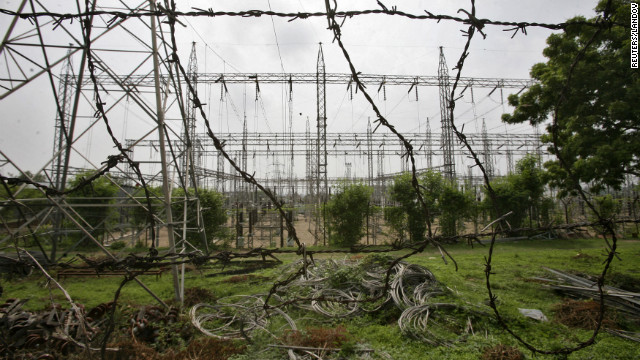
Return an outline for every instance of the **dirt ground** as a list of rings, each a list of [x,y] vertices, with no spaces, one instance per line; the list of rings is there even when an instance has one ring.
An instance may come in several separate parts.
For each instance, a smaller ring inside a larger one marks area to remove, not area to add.
[[[259,222],[254,229],[253,244],[252,248],[263,247],[280,247],[281,238],[280,237],[280,228],[279,219],[270,221],[267,219]],[[322,245],[322,236],[321,231],[318,243],[316,244],[314,233],[315,233],[315,223],[312,218],[308,219],[302,214],[298,214],[294,222],[294,226],[297,236],[301,243],[308,246],[317,245]],[[158,236],[159,242],[159,247],[168,247],[169,245],[167,228],[165,227],[160,229]],[[245,223],[244,234],[244,242],[243,246],[245,249],[248,245],[249,236],[248,229]],[[379,232],[376,237],[376,243],[381,244],[386,241],[386,237]],[[285,226],[284,235],[285,246],[287,246],[288,233]],[[366,236],[362,238],[361,243],[366,244]],[[373,244],[373,237],[370,235],[369,243]],[[231,221],[226,225],[233,229]],[[142,234],[141,239],[144,241],[146,235]],[[235,248],[235,241],[230,245]]]

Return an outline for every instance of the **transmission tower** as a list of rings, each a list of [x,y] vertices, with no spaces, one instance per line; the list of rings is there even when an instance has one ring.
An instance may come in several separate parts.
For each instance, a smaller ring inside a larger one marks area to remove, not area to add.
[[[217,170],[218,176],[217,191],[221,193],[225,193],[226,191],[225,182],[226,184],[225,175],[225,160],[221,152],[217,150]]]
[[[483,117],[482,122],[482,131],[483,153],[484,166],[488,177],[491,178],[495,175],[494,174],[493,161],[491,151],[492,146],[491,142],[488,138],[488,135],[485,120]]]
[[[506,152],[507,170],[508,174],[510,174],[514,172],[514,165],[513,158],[513,154],[511,149],[507,149]]]
[[[317,200],[316,223],[316,240],[320,234],[320,220],[324,221],[324,217],[320,213],[324,207],[323,205],[327,200],[328,183],[327,178],[327,159],[326,136],[326,101],[325,90],[326,86],[325,65],[322,48],[322,44],[320,43],[317,61],[316,81],[317,91],[317,141],[316,145],[317,167],[316,190]],[[325,245],[325,229],[322,225],[322,233],[323,245]]]
[[[542,167],[542,149],[541,151],[542,145],[538,145],[540,146],[536,147],[536,157],[538,169]],[[538,140],[539,139],[540,139],[539,125],[537,123],[534,127],[534,134]]]
[[[313,140],[311,137],[309,118],[307,116],[306,125],[305,139],[306,141],[305,146],[306,164],[306,174],[305,172],[307,183],[307,196],[312,198],[315,193],[315,184],[313,180],[315,175],[314,162],[315,157],[314,152]]]
[[[53,152],[55,156],[52,163],[52,171],[54,183],[56,189],[63,190],[64,184],[62,184],[63,178],[63,169],[65,161],[65,150],[69,142],[68,133],[72,99],[73,89],[75,85],[70,54],[72,50],[68,50],[68,55],[64,65],[61,71],[57,94],[59,109],[56,118]]]
[[[295,192],[296,187],[294,179],[295,178],[294,171],[294,167],[295,163],[294,158],[294,149],[293,126],[292,127],[293,119],[293,104],[292,95],[293,91],[292,87],[292,83],[290,81],[289,86],[289,95],[288,102],[289,116],[288,133],[289,141],[290,161],[288,169],[288,178],[291,179],[290,195],[292,203],[295,203]]]
[[[377,169],[377,191],[376,189],[377,197],[377,201],[380,206],[384,206],[385,200],[384,201],[385,191],[384,165],[384,144],[381,144],[377,153],[378,166]]]
[[[446,179],[451,180],[455,179],[454,145],[452,124],[451,111],[450,107],[452,103],[450,88],[450,81],[445,57],[443,51],[443,47],[440,47],[440,52],[438,72],[438,82],[440,98],[440,105],[442,133],[443,161],[443,172]]]
[[[314,202],[314,196],[315,192],[314,189],[315,185],[313,180],[315,172],[314,169],[314,163],[315,157],[313,151],[314,147],[312,142],[309,119],[308,116],[306,120],[305,145],[305,150],[306,170],[305,174],[306,184],[306,199],[305,204],[308,206],[305,210],[306,217],[309,222],[309,227],[311,223],[309,219],[311,218],[309,211],[311,206]]]
[[[246,111],[243,122],[242,144],[241,155],[241,169],[245,172],[247,172],[247,136],[248,138],[247,126]],[[243,201],[246,194],[247,188],[247,183],[243,181],[241,184],[241,189]]]
[[[370,119],[369,119],[367,127],[367,149],[368,171],[368,185],[373,188],[373,175],[374,171],[373,166],[373,154],[372,133],[371,124]]]
[[[426,152],[427,168],[431,169],[433,167],[432,156],[432,137],[429,118],[427,118],[426,127],[426,131],[425,146]]]
[[[189,168],[188,161],[192,161],[192,164],[195,169],[201,169],[202,153],[198,150],[201,148],[200,139],[196,135],[196,111],[197,109],[193,101],[193,96],[187,96],[186,117],[186,126],[184,130],[183,138],[186,143],[186,150],[183,158],[185,159],[184,166],[185,175],[189,172]],[[193,88],[195,93],[197,94],[198,73],[198,66],[196,52],[196,43],[193,42],[188,64],[187,77]],[[199,181],[200,177],[193,173],[193,180],[196,186],[200,186]]]

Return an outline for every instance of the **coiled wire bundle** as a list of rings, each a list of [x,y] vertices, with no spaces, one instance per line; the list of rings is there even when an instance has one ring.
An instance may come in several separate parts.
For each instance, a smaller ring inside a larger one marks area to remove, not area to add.
[[[219,299],[215,305],[201,303],[197,304],[190,309],[190,318],[193,325],[203,333],[209,336],[224,339],[235,339],[242,338],[250,340],[252,332],[258,330],[262,330],[274,336],[268,328],[269,321],[273,315],[265,312],[264,307],[263,295],[253,295],[251,296],[239,295]],[[283,311],[277,308],[270,310],[284,318],[286,322],[292,330],[297,330],[295,322]]]
[[[373,259],[365,258],[362,262],[350,259],[336,260],[319,260],[311,263],[300,260],[284,268],[278,280],[282,284],[270,298],[281,303],[288,303],[300,309],[309,310],[330,318],[343,318],[356,315],[361,311],[374,312],[391,303],[403,311],[397,321],[403,334],[433,345],[452,346],[461,332],[466,332],[465,326],[470,326],[471,317],[467,315],[468,325],[461,318],[460,313],[477,315],[482,313],[465,307],[433,300],[445,293],[433,274],[425,267],[400,261],[390,269],[391,258],[377,256]],[[270,309],[268,314],[265,310],[264,295],[234,296],[220,299],[214,304],[197,304],[190,311],[191,320],[195,327],[207,335],[224,339],[251,338],[253,331],[265,331],[271,335],[277,337],[269,328],[270,319],[275,315],[282,316],[289,330],[297,330],[294,320],[279,307]],[[389,285],[385,286],[388,273]]]

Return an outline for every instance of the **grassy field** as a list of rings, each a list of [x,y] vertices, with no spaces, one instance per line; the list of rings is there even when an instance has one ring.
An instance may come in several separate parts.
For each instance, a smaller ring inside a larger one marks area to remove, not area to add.
[[[457,272],[451,262],[445,265],[436,249],[431,249],[411,257],[406,261],[428,267],[447,290],[442,300],[473,308],[492,315],[474,317],[471,326],[473,330],[458,338],[452,347],[430,345],[403,334],[396,323],[401,311],[393,306],[387,306],[376,312],[361,314],[346,318],[330,319],[308,311],[294,309],[286,310],[295,320],[299,329],[306,329],[306,337],[323,330],[325,336],[340,337],[339,345],[345,347],[353,346],[375,350],[370,357],[384,359],[481,359],[484,350],[501,344],[519,348],[525,358],[533,358],[532,354],[501,328],[486,305],[488,298],[484,274],[484,263],[488,248],[458,244],[447,247],[460,267]],[[499,308],[511,328],[523,338],[539,348],[550,350],[568,346],[589,338],[591,330],[568,327],[554,320],[557,307],[566,297],[547,288],[529,278],[550,276],[542,267],[547,267],[580,274],[597,276],[601,271],[605,253],[603,240],[595,239],[575,240],[529,240],[499,243],[494,251],[492,284]],[[229,275],[215,275],[223,269],[217,267],[201,271],[188,271],[185,288],[201,288],[209,290],[214,297],[198,300],[214,303],[216,299],[231,295],[266,293],[282,271],[282,267],[259,270],[247,276]],[[4,291],[0,303],[9,298],[30,298],[25,308],[34,311],[49,307],[51,298],[65,306],[66,302],[60,291],[48,289],[44,277],[34,272],[29,278],[2,280]],[[619,259],[615,259],[606,282],[613,286],[624,287],[637,292],[640,285],[640,242],[636,240],[621,240],[618,247]],[[111,301],[121,279],[114,278],[68,278],[61,282],[75,302],[83,304],[89,309],[99,304]],[[593,346],[569,355],[567,359],[640,359],[640,344],[601,332]],[[240,354],[233,355],[235,359],[286,358],[286,351],[266,348],[275,340],[257,338],[251,343],[231,342]],[[154,304],[154,300],[139,286],[132,282],[125,286],[120,297],[118,311],[125,327],[126,316],[140,306]],[[160,297],[167,300],[172,298],[173,291],[170,271],[157,280],[154,276],[140,276],[141,280]],[[611,313],[611,326],[638,332],[640,323]],[[518,308],[539,309],[551,320],[543,323],[519,315]],[[299,258],[294,255],[278,256],[286,264]],[[468,320],[466,314],[453,314],[451,318],[463,321]],[[346,351],[339,355],[348,358],[359,358],[351,352]],[[537,355],[536,358],[564,358]],[[176,347],[184,348],[187,343],[177,343]],[[343,259],[345,255],[334,255],[335,259]],[[404,252],[396,252],[392,256],[401,256]],[[158,344],[149,344],[150,348],[158,348]],[[330,329],[340,329],[332,334]]]

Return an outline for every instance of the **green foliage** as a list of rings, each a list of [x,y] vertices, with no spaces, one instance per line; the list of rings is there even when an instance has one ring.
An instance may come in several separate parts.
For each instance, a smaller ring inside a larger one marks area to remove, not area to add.
[[[45,208],[48,201],[45,199],[43,194],[38,190],[29,186],[16,195],[14,195],[20,186],[9,186],[10,195],[4,187],[0,187],[0,200],[7,200],[11,198],[11,195],[19,200],[28,200],[26,201],[21,201],[21,205],[11,202],[4,204],[0,209],[0,215],[7,221],[24,220],[21,218],[20,211],[27,218],[36,214]]]
[[[621,208],[621,204],[609,194],[601,196],[594,196],[592,201],[594,205],[596,210],[602,218],[607,219],[613,219],[619,212]],[[592,221],[597,221],[600,219],[589,209],[589,214],[588,218]],[[606,233],[605,227],[598,225],[594,227],[598,232],[602,233]]]
[[[492,265],[492,282],[498,296],[499,308],[509,325],[521,336],[540,348],[569,347],[590,337],[591,331],[568,328],[552,321],[541,323],[521,317],[516,308],[538,308],[549,317],[553,316],[553,307],[563,301],[563,296],[532,281],[523,281],[528,278],[549,276],[540,265],[560,270],[597,276],[602,266],[602,239],[572,239],[568,240],[530,240],[500,243],[493,254]],[[356,351],[359,347],[374,349],[373,358],[412,359],[479,359],[484,348],[504,344],[526,350],[497,323],[490,309],[484,308],[488,316],[471,321],[476,335],[470,334],[452,347],[429,345],[403,335],[396,324],[401,313],[394,305],[375,312],[329,321],[306,310],[286,309],[287,313],[294,318],[302,336],[311,333],[309,329],[321,327],[334,329],[342,325],[350,335],[350,339],[357,339]],[[423,254],[410,257],[408,261],[428,267],[443,284],[455,290],[456,297],[462,301],[480,306],[487,300],[483,264],[487,249],[480,247],[472,249],[463,243],[446,247],[458,263],[459,271],[434,258],[439,256],[438,250],[427,248]],[[188,271],[186,275],[187,287],[205,287],[218,297],[233,295],[267,293],[273,281],[284,269],[280,267],[260,270],[254,273],[257,281],[230,283],[227,275],[219,275],[222,265],[212,269],[203,268],[202,273]],[[66,307],[67,300],[59,290],[42,286],[42,276],[35,273],[27,278],[8,280],[1,283],[6,290],[0,299],[0,304],[8,298],[32,298],[24,305],[27,310],[40,310],[52,299]],[[90,278],[65,278],[62,284],[77,304],[82,304],[88,309],[111,300],[122,279],[115,277]],[[595,344],[568,356],[567,359],[637,359],[640,355],[640,348],[630,341],[601,332]],[[621,283],[609,282],[620,279],[620,274],[626,274],[629,278],[625,283],[638,284],[637,263],[626,259],[633,259],[640,250],[640,241],[620,241],[618,249],[622,261],[614,260],[612,271],[605,284],[621,287]],[[242,355],[233,355],[232,359],[281,359],[287,357],[285,349],[268,348],[269,344],[279,343],[265,331],[255,331]],[[119,303],[134,312],[139,306],[155,304],[155,300],[139,286],[130,283],[123,288]],[[140,276],[141,280],[155,293],[166,300],[173,296],[172,277],[166,273],[158,279],[153,276]],[[279,336],[288,329],[277,316],[271,316],[269,330]],[[363,263],[386,264],[390,259],[387,254],[373,254],[363,259]],[[120,316],[116,328],[130,338],[130,316]],[[300,258],[294,254],[280,254],[279,258],[287,265]],[[189,329],[199,336],[187,323],[185,327],[172,326],[163,331],[164,335],[173,330],[176,335],[183,329]],[[353,349],[347,340],[335,348],[344,348],[344,353],[324,357],[347,355]],[[180,346],[191,346],[178,340],[164,343],[176,352]],[[622,330],[640,331],[639,324],[623,324]],[[244,268],[238,265],[228,264],[225,270]],[[205,348],[196,338],[190,343]],[[576,253],[587,255],[576,258]],[[443,302],[454,301],[448,297]],[[181,311],[189,312],[188,306]],[[241,339],[236,348],[241,348]]]
[[[173,191],[173,198],[180,198],[173,201],[172,205],[173,219],[182,219],[184,214],[185,200],[187,204],[186,212],[187,220],[187,227],[190,229],[198,229],[198,222],[204,231],[204,235],[197,231],[188,231],[186,238],[193,246],[203,246],[203,236],[206,236],[206,240],[210,245],[212,239],[224,236],[224,232],[222,225],[226,223],[227,217],[224,207],[224,199],[223,195],[213,190],[203,189],[198,189],[198,197],[196,198],[194,189],[188,189],[186,198],[184,189],[180,188]],[[199,213],[202,218],[198,219]]]
[[[516,173],[507,175],[506,177],[495,180],[491,184],[495,194],[494,198],[487,192],[485,199],[485,206],[487,206],[493,217],[499,217],[511,211],[513,212],[507,219],[513,228],[522,227],[527,216],[532,220],[540,213],[539,208],[543,201],[543,195],[546,178],[543,171],[537,167],[537,160],[533,155],[528,155],[518,161],[516,165]],[[545,208],[549,206],[549,202],[545,202]]]
[[[420,192],[428,208],[431,223],[438,215],[440,222],[440,227],[443,235],[448,236],[456,235],[458,230],[463,224],[463,220],[469,217],[473,212],[474,194],[461,191],[456,183],[451,183],[445,180],[439,172],[427,171],[419,176],[418,180],[420,187]],[[392,230],[398,235],[404,235],[405,230],[409,232],[411,241],[418,241],[424,238],[426,227],[426,221],[423,208],[418,200],[416,191],[412,184],[412,174],[404,173],[395,178],[390,191],[391,200],[398,202],[400,206],[396,209],[390,210],[385,209],[385,219]],[[401,210],[403,215],[399,214]]]
[[[407,230],[407,213],[400,207],[388,206],[384,208],[383,214],[385,222],[391,231],[394,239],[393,244],[399,245],[404,242]]]
[[[111,224],[115,222],[117,211],[107,205],[115,203],[114,198],[119,191],[118,187],[105,177],[100,177],[88,184],[69,194],[68,202],[75,205],[82,205],[75,207],[75,211],[92,227],[91,234],[98,239],[102,237]],[[91,174],[86,173],[79,174],[70,182],[69,187],[74,188],[84,181]],[[84,236],[83,232],[72,235],[72,240],[78,240]],[[84,244],[92,244],[86,240]],[[90,204],[96,206],[85,206]]]
[[[23,185],[21,184],[16,185],[8,185],[7,188],[0,186],[0,200],[7,200],[13,197],[19,200],[23,200],[30,199],[19,204],[11,202],[5,203],[0,209],[0,216],[10,222],[18,220],[20,221],[24,220],[20,214],[21,212],[27,218],[36,214],[44,209],[48,201],[44,197],[43,193],[29,184],[17,194],[14,193]],[[16,176],[10,174],[9,177],[15,177],[22,180],[31,180],[37,182],[44,182],[45,178],[43,174],[33,175],[29,170],[24,173]]]
[[[441,231],[444,236],[453,236],[457,235],[459,229],[461,229],[463,225],[463,220],[471,213],[471,209],[474,201],[473,194],[461,191],[456,184],[447,184],[442,187],[442,191],[438,197],[438,205],[440,212],[440,225]]]
[[[116,241],[112,243],[111,242],[110,249],[113,250],[120,250],[126,247],[126,243],[123,241]]]
[[[158,187],[147,186],[150,195],[151,205],[150,212],[148,209],[148,204],[146,199],[145,190],[142,188],[137,188],[133,193],[133,195],[140,204],[139,206],[133,207],[130,213],[132,223],[138,227],[141,228],[149,223],[149,217],[156,213],[162,205],[162,190]]]
[[[330,243],[340,246],[351,246],[358,243],[361,238],[365,235],[364,229],[365,219],[370,210],[369,202],[373,189],[362,184],[353,184],[349,185],[343,184],[335,195],[326,204],[326,211],[330,232]]]
[[[620,210],[621,206],[619,202],[614,199],[612,195],[608,194],[607,195],[594,197],[596,209],[600,214],[601,217],[606,218],[611,218],[615,216]]]
[[[416,191],[412,184],[412,173],[405,172],[394,179],[394,183],[390,188],[389,193],[391,200],[397,202],[407,216],[407,227],[411,241],[419,241],[423,239],[427,226],[423,208],[418,199]],[[434,221],[437,199],[442,190],[443,184],[443,180],[440,173],[432,171],[427,171],[419,176],[418,182],[420,185],[422,197],[429,210],[430,223]]]
[[[363,268],[367,268],[371,266],[377,266],[384,267],[389,265],[394,259],[391,255],[383,253],[373,253],[368,255],[362,260],[361,265]]]
[[[556,118],[558,152],[550,145],[550,151],[562,158],[574,176],[570,177],[559,161],[551,161],[545,164],[552,177],[552,184],[562,190],[561,195],[574,189],[578,182],[591,184],[592,190],[597,192],[607,186],[619,188],[626,174],[640,174],[640,166],[637,155],[640,151],[640,137],[637,125],[640,121],[640,110],[637,105],[637,100],[640,96],[640,78],[638,72],[630,68],[630,8],[627,1],[613,0],[612,5],[613,21],[626,26],[615,26],[599,33],[580,61],[574,64],[574,60],[585,44],[594,34],[596,27],[576,24],[567,27],[563,33],[553,34],[547,39],[547,46],[543,53],[549,61],[533,65],[530,76],[540,82],[519,95],[511,95],[508,102],[515,107],[513,114],[504,114],[501,120],[513,124],[527,121],[534,125],[545,122],[550,114]],[[553,143],[552,126],[542,138],[545,143]],[[606,1],[602,0],[596,9],[599,14],[603,13]],[[569,87],[564,89],[571,72]],[[586,20],[580,16],[572,21]],[[597,18],[591,18],[589,22],[595,22]]]

